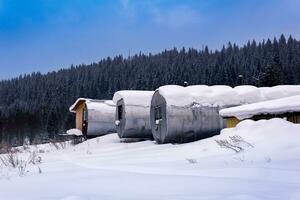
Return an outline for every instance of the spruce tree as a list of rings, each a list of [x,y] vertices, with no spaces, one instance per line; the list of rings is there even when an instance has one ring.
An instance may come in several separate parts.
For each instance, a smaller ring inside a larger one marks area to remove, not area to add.
[[[260,74],[258,79],[259,83],[258,85],[262,87],[269,87],[279,85],[283,82],[282,77],[282,67],[279,58],[279,56],[274,56],[274,57],[271,63],[268,64],[265,68]]]

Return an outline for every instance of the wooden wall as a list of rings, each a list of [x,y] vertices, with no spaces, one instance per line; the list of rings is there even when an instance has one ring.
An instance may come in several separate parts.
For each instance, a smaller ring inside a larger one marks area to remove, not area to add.
[[[254,116],[251,118],[250,119],[257,121],[259,120],[266,119],[266,120],[274,118],[280,118],[285,119],[293,123],[299,123],[300,125],[300,113],[296,112],[298,113],[287,113],[276,115],[269,115],[271,114],[264,115],[260,115]],[[241,120],[240,120],[235,117],[230,117],[226,118],[226,126],[227,128],[231,128],[236,127],[236,126]]]
[[[83,121],[82,122],[83,118],[83,112],[85,105],[85,103],[81,103],[76,109],[76,128],[82,131],[82,127]]]
[[[236,125],[241,121],[235,117],[229,117],[231,118],[226,118],[226,128],[231,128],[236,127]]]

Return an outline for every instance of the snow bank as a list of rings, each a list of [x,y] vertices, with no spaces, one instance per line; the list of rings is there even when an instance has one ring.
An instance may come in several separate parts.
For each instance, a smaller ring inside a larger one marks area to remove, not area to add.
[[[268,120],[258,120],[260,121],[246,120],[241,122],[234,128],[227,128],[222,130],[220,135],[214,138],[221,139],[227,139],[231,136],[237,135],[242,137],[246,141],[253,145],[253,149],[249,153],[253,158],[258,157],[262,155],[267,155],[278,158],[283,159],[287,159],[289,155],[293,158],[300,157],[294,153],[298,152],[300,149],[299,145],[300,143],[300,124],[295,124],[279,118],[275,118]],[[290,155],[285,154],[287,150],[290,152]]]
[[[173,144],[157,145],[152,141],[147,141],[132,143],[121,143],[116,133],[88,140],[75,146],[68,146],[64,149],[57,151],[53,145],[41,145],[48,150],[38,155],[42,157],[41,164],[27,166],[26,176],[20,177],[0,166],[0,193],[1,199],[17,199],[28,200],[51,199],[98,199],[149,200],[172,199],[189,200],[193,199],[228,200],[238,199],[249,200],[274,200],[288,199],[295,200],[300,198],[300,173],[299,169],[300,163],[299,155],[300,149],[300,125],[290,123],[280,119],[256,121],[246,120],[240,123],[236,128],[224,129],[220,135],[191,143],[172,145]],[[227,140],[236,135],[241,137],[247,142],[254,147],[245,148],[240,154],[217,145],[216,140]],[[54,151],[48,151],[52,147]]]
[[[123,90],[115,93],[113,97],[113,101],[115,104],[121,99],[123,99],[125,104],[128,105],[137,105],[141,106],[150,107],[152,95],[153,95],[154,91],[150,91],[134,90]]]
[[[300,95],[288,97],[283,98],[274,100],[265,101],[257,103],[250,104],[229,108],[220,110],[220,115],[224,117],[235,117],[241,120],[244,119],[250,118],[256,115],[265,114],[280,114],[285,113],[300,112]]]
[[[66,134],[67,132],[67,135],[69,135],[82,136],[83,135],[81,130],[77,129],[69,129],[71,130],[67,130]]]

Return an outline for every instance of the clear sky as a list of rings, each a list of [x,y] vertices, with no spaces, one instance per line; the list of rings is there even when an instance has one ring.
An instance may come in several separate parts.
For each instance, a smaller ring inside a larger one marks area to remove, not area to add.
[[[141,51],[147,53],[155,53],[165,49],[186,46],[201,49],[202,45],[207,45],[213,49],[220,48],[229,41],[244,45],[249,40],[279,37],[282,32],[287,36],[291,34],[298,39],[300,38],[300,0],[294,0],[166,0],[25,0],[0,0],[0,79],[10,78],[20,74],[36,71],[46,72],[75,64],[96,62],[105,57],[121,54],[125,56]]]

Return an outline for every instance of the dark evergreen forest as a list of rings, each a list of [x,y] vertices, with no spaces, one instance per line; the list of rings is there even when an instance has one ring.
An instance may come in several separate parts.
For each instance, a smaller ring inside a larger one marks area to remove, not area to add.
[[[280,84],[300,84],[300,41],[291,37],[286,38],[282,35],[279,39],[270,39],[261,42],[249,41],[244,47],[229,43],[221,49],[212,51],[207,47],[200,50],[196,49],[170,49],[154,55],[146,55],[142,53],[126,58],[119,56],[112,58],[108,57],[98,62],[87,65],[80,65],[45,74],[35,73],[24,75],[8,80],[0,81],[0,140],[14,142],[22,139],[25,134],[32,141],[38,137],[46,139],[51,138],[74,126],[74,115],[68,111],[69,106],[79,97],[84,97],[100,99],[111,99],[115,91],[123,89],[138,89],[153,90],[162,85],[169,84],[182,84],[184,80],[191,84],[206,84],[210,85],[223,84],[234,86],[239,84],[239,75],[243,75],[242,83],[260,86],[270,86]]]

